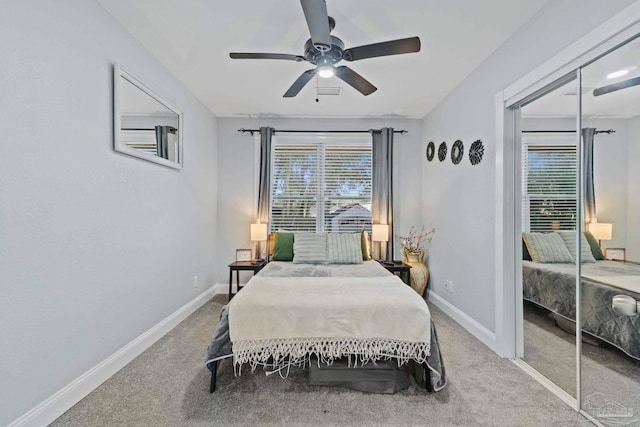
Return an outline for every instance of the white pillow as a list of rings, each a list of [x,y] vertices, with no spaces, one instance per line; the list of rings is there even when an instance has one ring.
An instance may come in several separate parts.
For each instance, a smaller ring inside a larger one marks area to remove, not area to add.
[[[346,234],[327,234],[327,262],[331,264],[359,264],[363,262],[362,241],[362,237],[361,233],[350,233]]]
[[[560,234],[553,233],[523,233],[523,238],[533,261],[539,263],[570,263],[574,262],[572,257]]]
[[[572,257],[574,263],[577,259],[576,248],[576,230],[572,231],[557,231],[556,233],[560,235],[564,242]],[[591,248],[584,234],[581,237],[581,242],[580,246],[581,250],[581,263],[595,263],[596,261],[592,253]]]
[[[324,233],[295,233],[294,238],[293,253],[294,251],[293,263],[323,264],[327,262],[327,235]]]

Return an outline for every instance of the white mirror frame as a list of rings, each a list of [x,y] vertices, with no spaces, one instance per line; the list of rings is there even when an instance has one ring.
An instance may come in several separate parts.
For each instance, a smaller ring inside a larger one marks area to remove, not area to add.
[[[115,151],[175,169],[182,169],[183,165],[183,149],[184,145],[183,132],[183,114],[174,106],[165,100],[144,84],[123,69],[120,65],[115,63],[113,73],[113,147]],[[173,112],[178,116],[178,162],[173,161],[149,154],[143,152],[127,146],[121,142],[121,118],[120,105],[122,94],[121,78],[123,78]]]

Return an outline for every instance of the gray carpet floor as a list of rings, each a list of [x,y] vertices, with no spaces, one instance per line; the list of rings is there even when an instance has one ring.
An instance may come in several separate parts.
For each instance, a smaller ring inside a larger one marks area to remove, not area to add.
[[[601,399],[610,400],[633,410],[635,421],[629,425],[640,426],[640,361],[633,359],[614,347],[604,343],[597,345],[582,343],[582,395],[585,402],[590,399]],[[576,381],[575,366],[576,361],[575,348],[575,335],[570,334],[559,328],[549,316],[549,312],[533,304],[524,302],[524,327],[525,361],[552,381],[575,397]],[[591,339],[592,343],[599,340]]]
[[[218,295],[89,395],[55,421],[52,426],[191,426],[244,425],[308,425],[313,426],[350,425],[509,426],[585,426],[591,424],[508,360],[499,357],[438,309],[430,305],[433,320],[436,325],[448,377],[447,388],[439,393],[429,393],[413,384],[407,389],[393,395],[368,394],[343,388],[308,386],[305,370],[293,370],[289,378],[283,379],[276,375],[266,377],[262,371],[251,374],[247,371],[236,378],[229,360],[220,363],[217,391],[212,394],[208,393],[210,375],[204,364],[205,351],[216,325],[222,305],[226,302],[226,296]]]

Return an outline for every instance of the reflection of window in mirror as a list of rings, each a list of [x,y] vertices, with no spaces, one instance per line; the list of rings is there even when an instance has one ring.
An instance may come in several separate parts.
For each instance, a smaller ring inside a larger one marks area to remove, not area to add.
[[[116,123],[114,147],[117,151],[175,168],[181,168],[181,126],[182,114],[175,108],[119,67],[116,66],[114,80],[114,108],[115,112],[114,123]]]

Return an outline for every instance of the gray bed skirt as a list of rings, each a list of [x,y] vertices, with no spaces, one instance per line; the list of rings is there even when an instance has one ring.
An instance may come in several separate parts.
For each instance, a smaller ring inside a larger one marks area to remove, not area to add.
[[[309,384],[314,385],[341,386],[361,391],[375,393],[393,393],[408,387],[410,383],[409,375],[413,375],[418,384],[434,391],[441,391],[446,386],[446,378],[444,364],[441,356],[435,327],[432,320],[431,325],[431,353],[425,365],[410,362],[407,366],[398,366],[393,360],[385,360],[356,367],[349,367],[349,361],[345,359],[334,361],[330,366],[318,364],[317,360],[311,360],[309,366]],[[229,335],[228,312],[228,305],[222,308],[220,321],[207,350],[206,364],[215,377],[214,368],[219,360],[233,357],[232,344]],[[428,380],[429,384],[424,383]]]

